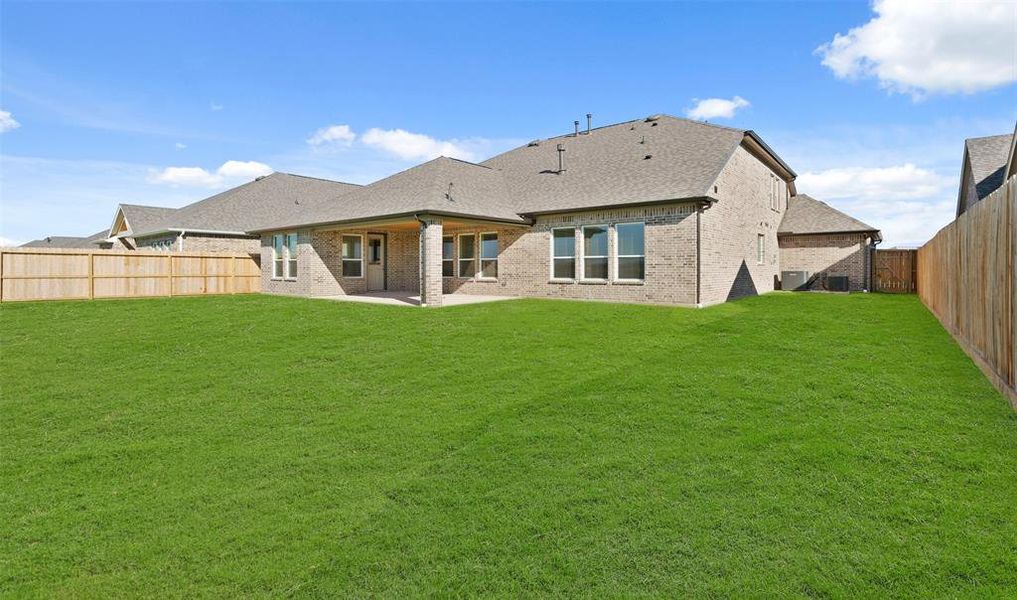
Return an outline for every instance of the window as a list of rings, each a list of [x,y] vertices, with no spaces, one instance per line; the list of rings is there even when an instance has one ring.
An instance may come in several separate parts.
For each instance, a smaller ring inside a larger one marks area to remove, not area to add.
[[[454,237],[450,235],[442,237],[442,277],[454,277]]]
[[[615,225],[617,252],[615,275],[617,280],[642,281],[645,276],[645,246],[644,223],[628,223]]]
[[[576,264],[575,260],[576,240],[575,230],[571,228],[552,229],[552,279],[574,279]]]
[[[290,233],[286,234],[287,270],[287,278],[297,278],[297,260],[298,256],[297,243],[297,233]]]
[[[273,237],[273,278],[283,278],[284,258],[284,234],[275,234]]]
[[[765,254],[765,236],[762,234],[757,234],[757,264],[761,265],[764,264]]]
[[[475,234],[461,234],[459,238],[459,277],[468,278],[474,277],[476,270],[475,239]]]
[[[497,233],[480,233],[480,277],[487,279],[497,279],[498,236]]]
[[[608,276],[608,226],[586,226],[582,227],[583,237],[583,267],[582,278],[589,280],[606,280]]]
[[[342,277],[362,278],[363,272],[362,237],[358,235],[344,235],[342,238]]]

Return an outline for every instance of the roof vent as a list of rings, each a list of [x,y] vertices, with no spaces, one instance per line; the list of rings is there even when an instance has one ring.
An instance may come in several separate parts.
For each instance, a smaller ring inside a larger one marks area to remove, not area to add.
[[[662,118],[665,115],[659,114],[653,114],[655,115],[648,116],[645,120],[645,122],[654,122]]]
[[[540,141],[538,140],[532,140],[534,141],[530,141],[527,145],[527,147],[536,147],[540,145]]]
[[[267,175],[260,175],[262,176],[257,176],[254,181],[259,181],[267,177]]]
[[[575,119],[574,124],[574,136],[578,136],[579,134],[579,121]]]
[[[648,159],[652,158],[652,155],[650,154],[648,154],[644,156],[644,160],[648,160]]]

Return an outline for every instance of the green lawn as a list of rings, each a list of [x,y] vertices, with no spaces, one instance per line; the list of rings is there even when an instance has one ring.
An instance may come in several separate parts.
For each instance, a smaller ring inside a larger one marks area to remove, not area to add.
[[[772,294],[702,310],[530,300],[428,310],[264,296],[20,304],[0,307],[0,595],[80,596],[369,595],[797,596],[810,597],[899,596],[977,597],[1017,595],[1017,416],[914,296]]]

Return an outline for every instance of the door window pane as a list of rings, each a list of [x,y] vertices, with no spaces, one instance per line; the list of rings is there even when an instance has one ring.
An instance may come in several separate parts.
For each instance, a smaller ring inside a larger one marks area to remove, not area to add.
[[[443,236],[442,243],[442,277],[454,277],[454,236]]]

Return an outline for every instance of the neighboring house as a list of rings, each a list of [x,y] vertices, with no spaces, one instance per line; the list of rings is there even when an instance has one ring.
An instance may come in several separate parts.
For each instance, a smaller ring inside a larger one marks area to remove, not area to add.
[[[780,236],[795,249],[786,260],[777,237],[795,189],[795,173],[753,132],[660,115],[530,143],[478,164],[442,157],[312,206],[296,206],[248,232],[262,235],[263,292],[309,296],[334,296],[384,290],[420,292],[422,304],[441,305],[443,292],[587,299],[703,306],[775,289],[782,268],[848,274],[853,290],[867,285],[865,265],[859,270],[851,258],[859,250],[865,256],[865,240],[878,240],[878,231],[836,212],[855,223],[849,230],[829,230],[833,217],[811,218],[810,198],[791,203],[802,207],[802,223]],[[837,236],[853,241],[849,248]]]
[[[274,173],[177,209],[123,204],[119,206],[108,236],[110,241],[129,249],[149,249],[184,252],[227,252],[259,254],[260,247],[259,237],[246,232],[267,222],[277,221],[293,211],[311,210],[324,202],[329,202],[358,186],[351,184],[283,173]]]
[[[998,188],[1017,171],[1017,164],[1014,159],[1016,130],[1014,134],[1007,134],[969,139],[965,140],[956,215],[959,216],[975,203],[983,199]]]
[[[778,229],[781,270],[807,271],[810,275],[809,289],[823,289],[828,276],[847,275],[851,291],[871,290],[872,252],[875,245],[882,240],[879,230],[841,212],[805,194],[798,194],[790,199],[787,211]]]
[[[108,230],[103,230],[87,237],[59,236],[53,236],[31,241],[21,245],[20,247],[27,248],[81,249],[95,249],[107,248],[111,245],[105,241],[108,235]]]

